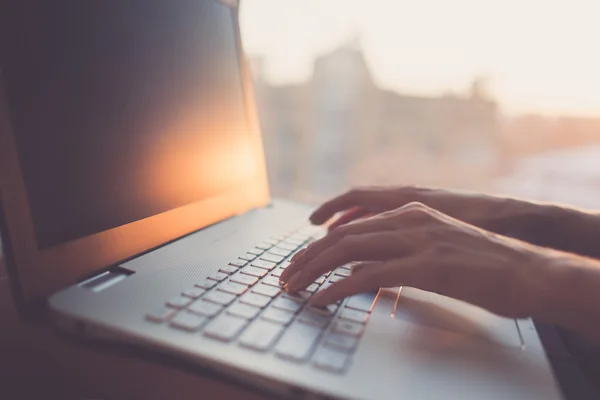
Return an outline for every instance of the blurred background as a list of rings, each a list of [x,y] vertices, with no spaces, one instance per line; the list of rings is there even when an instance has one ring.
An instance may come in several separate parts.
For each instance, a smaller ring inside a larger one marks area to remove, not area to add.
[[[567,203],[584,207],[596,207],[600,201],[600,57],[597,53],[599,2],[595,0],[411,0],[243,0],[240,12],[243,39],[254,79],[273,195],[317,202],[357,185],[397,185],[412,184],[477,190]]]

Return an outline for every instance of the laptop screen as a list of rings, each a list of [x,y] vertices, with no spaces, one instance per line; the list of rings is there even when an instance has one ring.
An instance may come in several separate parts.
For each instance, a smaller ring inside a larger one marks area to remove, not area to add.
[[[42,249],[117,227],[229,191],[247,179],[253,159],[240,73],[239,46],[230,9],[214,0],[164,1],[160,2],[109,0],[97,1],[62,0],[58,1],[35,1],[35,12],[30,12],[31,1],[19,2],[28,25],[19,30],[20,38],[7,47],[7,56],[2,65],[11,122],[15,138],[38,247]]]

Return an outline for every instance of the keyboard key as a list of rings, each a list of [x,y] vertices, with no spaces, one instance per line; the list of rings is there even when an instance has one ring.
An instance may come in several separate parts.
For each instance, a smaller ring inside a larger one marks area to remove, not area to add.
[[[265,254],[260,257],[263,260],[273,262],[278,264],[284,260],[284,257],[279,256],[272,254]]]
[[[289,324],[295,315],[291,312],[286,311],[274,308],[268,308],[262,315],[261,313],[261,318],[270,321],[285,325]]]
[[[281,286],[279,282],[279,278],[271,275],[266,277],[262,280],[262,284],[263,284],[280,288]]]
[[[302,307],[302,303],[299,302],[291,299],[282,297],[277,297],[274,301],[272,306],[278,309],[289,311],[294,313],[299,311]]]
[[[249,253],[246,253],[245,255],[238,257],[243,260],[250,261],[254,260],[257,256],[253,254]]]
[[[237,274],[236,274],[230,278],[230,281],[242,284],[249,286],[251,286],[258,282],[258,278],[252,276],[239,273]]]
[[[347,308],[340,313],[340,318],[343,319],[363,324],[366,323],[367,319],[368,319],[369,315],[367,312],[349,309]]]
[[[301,290],[303,291],[299,291],[297,294],[303,298],[307,299],[311,297],[314,293],[315,292],[310,292],[306,290]]]
[[[348,277],[351,275],[351,270],[347,269],[339,268],[335,271],[335,275],[337,276]]]
[[[329,282],[325,282],[327,283],[322,284],[319,289],[320,290],[324,290],[328,288],[333,284]]]
[[[188,306],[192,301],[192,299],[188,297],[178,296],[168,301],[167,304],[170,307],[177,309],[182,309]]]
[[[283,331],[283,326],[264,321],[259,320],[251,324],[244,334],[240,337],[240,345],[244,347],[259,351],[265,351],[272,347]]]
[[[203,279],[203,280],[195,284],[195,286],[206,289],[209,289],[216,285],[217,282],[213,280],[205,279]]]
[[[236,260],[229,263],[229,264],[235,267],[241,268],[241,267],[245,266],[248,262],[248,261],[240,259],[238,259]]]
[[[285,241],[283,242],[278,244],[277,247],[278,248],[289,251],[291,252],[296,250],[299,246],[295,244],[293,244]]]
[[[283,269],[281,268],[275,268],[271,274],[271,276],[273,276],[279,278],[281,275],[283,271]]]
[[[252,254],[257,256],[262,254],[263,252],[264,254],[264,250],[256,247],[248,251],[249,254]]]
[[[202,300],[200,300],[195,302],[189,306],[188,311],[193,312],[193,313],[210,317],[217,315],[223,308],[220,304],[213,303]]]
[[[256,260],[251,263],[252,266],[261,268],[269,270],[271,270],[276,267],[276,264],[275,263],[263,260]]]
[[[312,233],[305,233],[299,232],[289,237],[289,239],[301,241],[304,243],[308,242],[309,241],[313,241],[312,235],[314,234]]]
[[[330,284],[331,283],[335,283],[340,281],[346,278],[343,276],[335,275],[329,279]]]
[[[158,310],[157,310],[146,315],[146,319],[152,322],[159,323],[167,321],[173,317],[176,313],[177,311],[171,308],[162,308]]]
[[[255,286],[253,286],[251,290],[252,292],[271,297],[275,297],[276,296],[280,293],[281,289],[280,288],[267,285],[261,283]]]
[[[299,314],[298,318],[298,322],[313,325],[317,327],[322,328],[326,327],[332,319],[331,316],[326,316],[320,313],[305,309]]]
[[[349,352],[353,351],[356,347],[359,341],[354,337],[352,337],[335,333],[330,333],[325,340],[325,344],[326,346]]]
[[[212,303],[220,304],[225,306],[231,303],[236,297],[235,295],[228,293],[227,293],[220,291],[213,291],[204,296],[204,299],[207,301],[214,302]]]
[[[259,313],[261,309],[257,307],[246,304],[241,303],[237,303],[227,308],[227,313],[240,317],[248,319],[253,319]]]
[[[284,249],[277,247],[275,247],[269,250],[269,254],[273,254],[273,255],[285,257],[289,256],[292,252],[292,251]]]
[[[236,295],[240,295],[244,293],[248,288],[248,286],[242,284],[236,283],[229,281],[220,284],[217,288],[217,290],[224,292],[230,293]]]
[[[279,243],[279,240],[271,238],[271,239],[264,240],[263,243],[266,244],[273,246]]]
[[[271,300],[271,298],[269,297],[253,293],[249,293],[245,295],[240,299],[241,302],[262,308],[263,308],[267,305],[268,305]]]
[[[309,285],[305,290],[308,292],[312,293],[316,292],[319,287],[318,285],[313,283],[314,284]]]
[[[306,241],[307,240],[304,240],[292,237],[291,237],[284,239],[284,242],[289,244],[299,246],[303,245]]]
[[[203,295],[206,291],[205,289],[199,287],[195,287],[190,289],[189,289],[182,293],[183,296],[188,297],[194,299],[196,299]]]
[[[282,295],[283,298],[287,298],[294,301],[301,303],[305,303],[308,298],[306,295],[299,293],[292,293],[284,292]]]
[[[346,307],[354,309],[361,311],[370,312],[372,309],[377,293],[364,293],[351,296],[346,304]]]
[[[326,279],[326,276],[321,276],[315,280],[314,283],[317,283],[315,284],[320,285],[324,283]]]
[[[219,270],[219,272],[220,272],[230,275],[238,271],[238,268],[234,266],[230,265],[226,265],[228,266],[221,267]]]
[[[299,242],[304,243],[312,238],[310,237],[312,236],[303,233],[297,232],[285,239],[291,243],[295,242]]]
[[[333,303],[335,304],[330,304],[326,306],[322,307],[311,307],[311,310],[316,313],[319,313],[326,316],[333,316],[339,307],[338,304]]]
[[[306,246],[302,246],[293,251],[291,255],[292,257],[296,255],[298,253],[306,249],[308,247]]]
[[[203,316],[193,314],[189,312],[182,312],[178,314],[171,320],[170,325],[175,328],[187,331],[192,332],[198,331],[203,324],[207,321],[207,318]]]
[[[257,245],[256,248],[263,250],[267,250],[271,248],[271,247],[278,242],[276,240],[275,243],[270,243],[266,241]]]
[[[307,235],[311,236],[323,230],[323,228],[311,225],[305,225],[298,230],[298,234]]]
[[[264,269],[256,267],[248,266],[243,268],[241,271],[244,275],[245,274],[257,277],[263,277],[268,271]]]
[[[287,268],[290,264],[291,266],[291,262],[287,261],[282,262],[279,266],[282,270],[283,269]]]
[[[232,341],[244,329],[248,322],[244,319],[226,315],[221,315],[208,324],[204,331],[204,335],[208,337],[227,342]]]
[[[344,320],[338,320],[334,322],[333,330],[334,332],[350,336],[360,336],[363,330],[364,325],[353,322]]]
[[[337,351],[333,349],[325,347],[321,347],[316,353],[314,361],[314,365],[316,368],[335,373],[342,373],[345,369],[348,364],[349,358],[347,353]]]
[[[227,274],[220,272],[216,272],[208,277],[208,279],[220,282],[226,279],[228,276]]]
[[[321,330],[312,326],[303,324],[292,324],[287,330],[282,338],[277,345],[275,350],[277,355],[282,358],[298,362],[302,362],[309,358],[321,333]]]

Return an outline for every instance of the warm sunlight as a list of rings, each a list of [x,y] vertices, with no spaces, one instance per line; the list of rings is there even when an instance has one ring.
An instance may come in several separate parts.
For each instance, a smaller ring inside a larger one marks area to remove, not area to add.
[[[357,37],[373,75],[380,85],[406,93],[433,95],[448,92],[463,92],[475,76],[489,77],[489,89],[500,105],[502,111],[509,114],[531,112],[549,114],[600,115],[600,57],[596,52],[600,29],[597,19],[600,12],[600,3],[596,0],[507,0],[503,1],[475,0],[246,0],[242,2],[241,22],[246,50],[251,54],[264,56],[266,77],[273,83],[308,80],[315,57]]]

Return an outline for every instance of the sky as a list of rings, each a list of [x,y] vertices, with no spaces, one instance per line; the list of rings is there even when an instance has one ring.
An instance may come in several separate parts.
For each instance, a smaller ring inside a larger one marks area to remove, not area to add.
[[[314,58],[347,42],[352,38],[359,37],[367,61],[376,81],[380,86],[406,93],[428,95],[465,91],[475,76],[489,77],[489,88],[507,114],[531,113],[589,116],[600,116],[600,0],[304,0],[241,0],[240,20],[245,50],[252,55],[261,55],[265,58],[267,79],[276,84],[306,81],[310,76]]]

